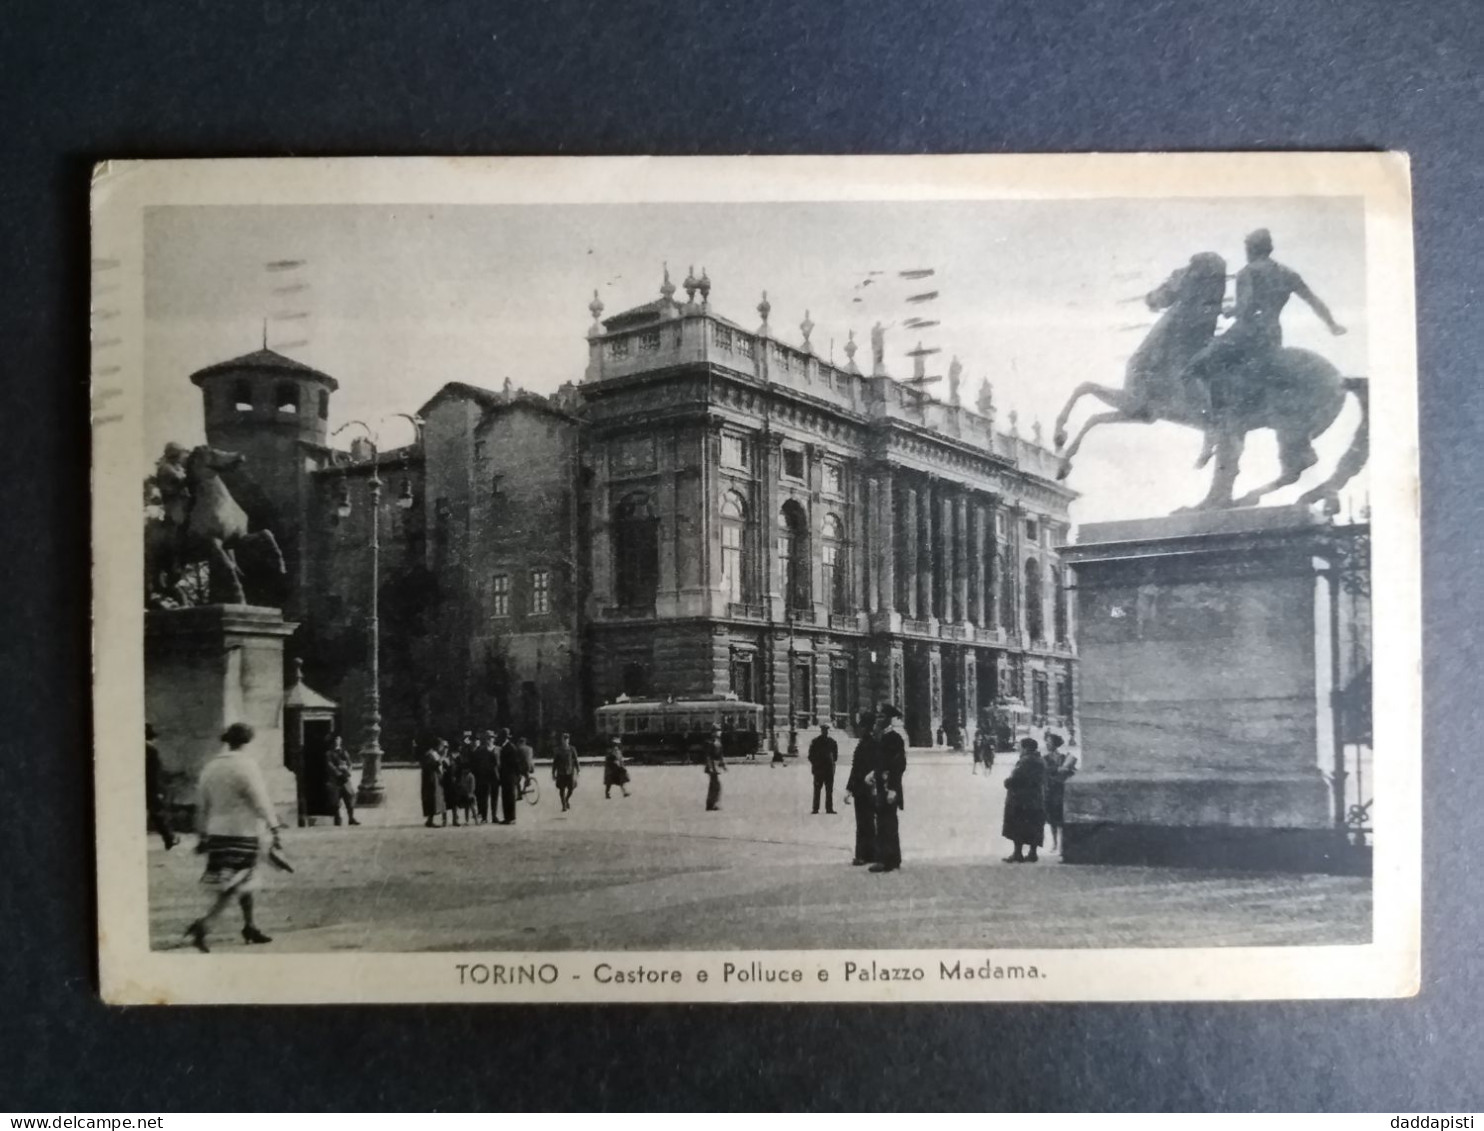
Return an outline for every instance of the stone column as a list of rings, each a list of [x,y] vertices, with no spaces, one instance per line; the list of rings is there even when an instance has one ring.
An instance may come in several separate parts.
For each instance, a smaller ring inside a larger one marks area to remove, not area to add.
[[[903,490],[903,554],[905,607],[902,611],[908,618],[917,619],[919,615],[920,578],[919,574],[921,541],[919,531],[919,519],[916,489],[906,486]]]
[[[959,618],[954,607],[954,511],[951,495],[947,485],[940,483],[937,494],[938,528],[937,552],[938,618],[945,623],[956,622]]]
[[[935,620],[935,595],[934,576],[935,554],[933,490],[931,482],[923,491],[921,511],[921,523],[916,550],[918,558],[917,569],[919,587],[917,612],[912,615],[928,621]]]
[[[779,485],[781,452],[778,438],[765,431],[759,438],[758,446],[761,469],[761,504],[757,527],[761,544],[762,582],[759,592],[766,616],[771,620],[782,620],[784,611],[779,578],[778,539]]]
[[[987,626],[989,622],[985,612],[985,579],[986,575],[985,562],[986,543],[985,532],[985,508],[977,498],[969,502],[969,540],[968,619],[976,626]]]
[[[888,616],[896,610],[895,587],[896,564],[895,543],[895,514],[893,494],[893,476],[890,469],[885,469],[875,479],[878,512],[876,539],[872,548],[876,563],[875,576],[878,611]]]
[[[882,552],[882,534],[880,504],[880,485],[877,476],[872,475],[867,478],[865,486],[865,536],[857,544],[862,564],[862,603],[868,614],[876,614],[880,608],[879,591],[879,565],[874,566]]]
[[[968,530],[967,500],[961,491],[953,499],[954,519],[954,620],[960,623],[970,621],[969,604]]]

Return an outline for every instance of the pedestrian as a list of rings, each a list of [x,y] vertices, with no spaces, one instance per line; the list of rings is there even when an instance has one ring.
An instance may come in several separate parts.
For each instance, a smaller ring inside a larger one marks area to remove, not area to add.
[[[159,750],[153,740],[157,736],[153,726],[147,723],[145,727],[145,782],[147,815],[149,826],[159,833],[167,851],[173,848],[178,840],[171,827],[165,802],[163,765]]]
[[[624,798],[629,796],[628,784],[630,779],[623,754],[620,737],[615,735],[611,739],[605,755],[604,774],[605,799],[611,799],[611,788],[616,785],[620,787]]]
[[[820,813],[821,791],[825,796],[826,814],[836,814],[833,805],[833,793],[838,751],[837,743],[830,735],[830,728],[826,723],[820,726],[820,734],[811,741],[808,751],[808,758],[811,768],[813,782],[812,803],[812,816]]]
[[[355,790],[351,783],[353,768],[349,752],[345,749],[342,736],[338,734],[333,737],[326,755],[326,770],[329,793],[334,807],[334,824],[339,827],[342,823],[340,809],[343,804],[348,817],[348,823],[353,826],[361,824],[355,816]]]
[[[900,709],[886,703],[878,709],[876,722],[877,736],[877,765],[874,773],[877,816],[877,861],[870,866],[870,872],[890,872],[900,868],[902,861],[899,827],[899,812],[904,810],[903,777],[907,767],[905,739],[896,723],[901,716]]]
[[[992,772],[995,752],[995,740],[992,727],[987,723],[976,732],[973,746],[974,758],[974,774],[978,773],[981,765],[987,773]]]
[[[469,759],[472,755],[472,749],[461,740],[458,750],[446,749],[443,761],[443,784],[447,813],[451,816],[454,827],[459,827],[461,812],[467,814],[471,799],[466,796],[464,775],[469,766]]]
[[[1061,850],[1064,816],[1066,783],[1076,773],[1077,757],[1064,751],[1065,741],[1059,733],[1051,732],[1046,735],[1046,741],[1049,748],[1045,756],[1046,772],[1045,802],[1046,806],[1046,820],[1051,829],[1053,850]]]
[[[471,766],[474,778],[474,793],[479,823],[485,823],[490,820],[494,806],[494,799],[499,779],[498,754],[493,731],[486,729],[471,752]]]
[[[552,759],[552,774],[563,812],[571,809],[571,798],[576,788],[580,767],[577,750],[573,747],[569,733],[562,733]]]
[[[271,833],[273,850],[278,850],[280,823],[258,764],[248,747],[255,735],[251,726],[235,722],[220,736],[224,748],[204,766],[199,780],[197,814],[198,843],[196,851],[208,857],[202,883],[216,892],[209,910],[186,929],[186,936],[200,952],[209,952],[208,936],[211,925],[234,899],[238,901],[243,918],[242,937],[247,944],[265,944],[273,941],[255,925],[255,893],[259,887],[257,868],[264,826]]]
[[[502,728],[497,738],[501,823],[512,826],[516,821],[516,806],[519,786],[525,776],[525,761],[520,749],[511,736],[508,728]]]
[[[1038,744],[1034,738],[1021,739],[1019,759],[1003,784],[1007,792],[1001,834],[1014,845],[1013,854],[1005,860],[1010,863],[1038,862],[1038,850],[1043,843],[1046,814],[1046,766],[1039,752]]]
[[[535,751],[527,736],[521,736],[517,742],[517,748],[520,754],[524,768],[518,792],[519,797],[523,799],[527,789],[534,777],[535,763]]]
[[[720,775],[728,769],[724,758],[721,732],[719,726],[713,726],[704,750],[704,771],[708,777],[708,787],[705,807],[707,811],[719,810],[722,791]]]
[[[853,804],[856,824],[855,848],[852,866],[872,865],[877,859],[876,831],[877,825],[874,792],[874,776],[876,765],[875,711],[868,709],[862,713],[858,721],[859,738],[854,751],[845,789],[847,803]]]
[[[442,738],[427,744],[419,759],[421,777],[420,784],[421,802],[426,827],[437,827],[434,819],[440,819],[442,825],[447,825],[447,814],[443,781],[445,770],[445,762],[448,756],[448,742]]]

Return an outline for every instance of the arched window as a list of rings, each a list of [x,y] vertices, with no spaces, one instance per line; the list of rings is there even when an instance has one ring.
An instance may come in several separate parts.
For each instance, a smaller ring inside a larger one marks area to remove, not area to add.
[[[847,574],[843,550],[844,536],[843,524],[837,515],[827,514],[823,520],[821,529],[822,547],[822,593],[831,612],[840,613],[847,611],[846,586]]]
[[[1069,638],[1068,609],[1068,598],[1066,581],[1060,570],[1056,566],[1048,567],[1048,580],[1053,596],[1053,610],[1055,642],[1066,643]]]
[[[328,418],[329,396],[328,390],[322,389],[318,392],[318,417],[323,420]]]
[[[1028,635],[1032,641],[1040,641],[1044,639],[1044,626],[1043,592],[1040,566],[1034,558],[1028,558],[1025,563],[1025,588],[1026,620]]]
[[[625,497],[615,508],[612,529],[612,544],[615,569],[615,597],[620,606],[628,608],[645,608],[653,606],[658,586],[658,520],[654,517],[647,493],[636,492]]]
[[[788,500],[778,513],[778,551],[781,579],[787,608],[791,610],[807,610],[810,605],[810,564],[808,538],[808,520],[803,508],[796,500]]]
[[[253,390],[251,382],[245,379],[239,379],[233,383],[232,397],[235,410],[239,412],[250,412],[253,408]]]
[[[1007,632],[1014,632],[1017,624],[1015,594],[1015,579],[1008,560],[1002,555],[997,560],[996,569],[999,579],[999,614],[1001,627]]]
[[[752,598],[752,574],[747,526],[747,504],[737,491],[727,491],[722,496],[720,510],[722,588],[729,602],[741,604],[749,603]]]
[[[281,414],[298,414],[298,388],[293,382],[281,382],[275,388],[275,411]]]

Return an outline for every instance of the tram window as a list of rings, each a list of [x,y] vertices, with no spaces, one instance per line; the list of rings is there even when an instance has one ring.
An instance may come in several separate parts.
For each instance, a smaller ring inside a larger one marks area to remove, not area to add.
[[[650,728],[650,718],[646,715],[635,716],[635,724],[634,728],[636,732],[648,732]]]

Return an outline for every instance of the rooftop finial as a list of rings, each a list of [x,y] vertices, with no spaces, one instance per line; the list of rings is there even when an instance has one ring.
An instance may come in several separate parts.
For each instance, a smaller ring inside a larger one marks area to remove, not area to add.
[[[1032,424],[1032,442],[1039,447],[1043,445],[1043,429],[1041,421],[1038,417]]]
[[[709,303],[709,295],[711,287],[711,282],[703,265],[701,275],[698,281],[698,288],[701,295],[703,307]]]
[[[598,290],[594,289],[592,301],[587,305],[593,320],[587,336],[592,337],[603,334],[603,327],[601,321],[601,316],[605,308],[600,298]]]
[[[268,345],[267,330],[268,320],[269,319],[265,318],[262,321],[262,349],[267,351]]]
[[[977,410],[981,415],[992,417],[994,413],[993,384],[986,378],[982,380],[977,399]]]
[[[1008,415],[1010,426],[1010,434],[1015,437],[1019,438],[1018,410],[1011,409]]]
[[[812,352],[812,345],[810,341],[810,337],[815,326],[810,317],[808,309],[806,309],[804,320],[801,322],[800,327],[803,338],[803,345],[805,352]]]
[[[663,297],[667,303],[672,302],[674,293],[676,289],[670,278],[667,261],[663,265],[663,281],[660,290]]]
[[[689,304],[694,306],[696,293],[699,288],[699,281],[695,275],[694,266],[692,265],[688,268],[688,273],[683,283],[683,286],[687,294]]]
[[[847,341],[844,346],[844,351],[847,357],[847,371],[853,373],[858,373],[859,370],[854,359],[858,348],[854,335],[854,331],[852,328],[848,333]]]
[[[757,306],[757,310],[761,318],[761,324],[758,331],[759,334],[765,334],[769,333],[768,319],[771,309],[771,305],[767,297],[767,292],[763,290],[761,300]]]
[[[913,359],[913,371],[914,379],[920,383],[926,378],[926,366],[925,355],[921,340],[920,339],[912,353]]]
[[[303,657],[295,656],[292,661],[294,680],[295,685],[303,683]]]

